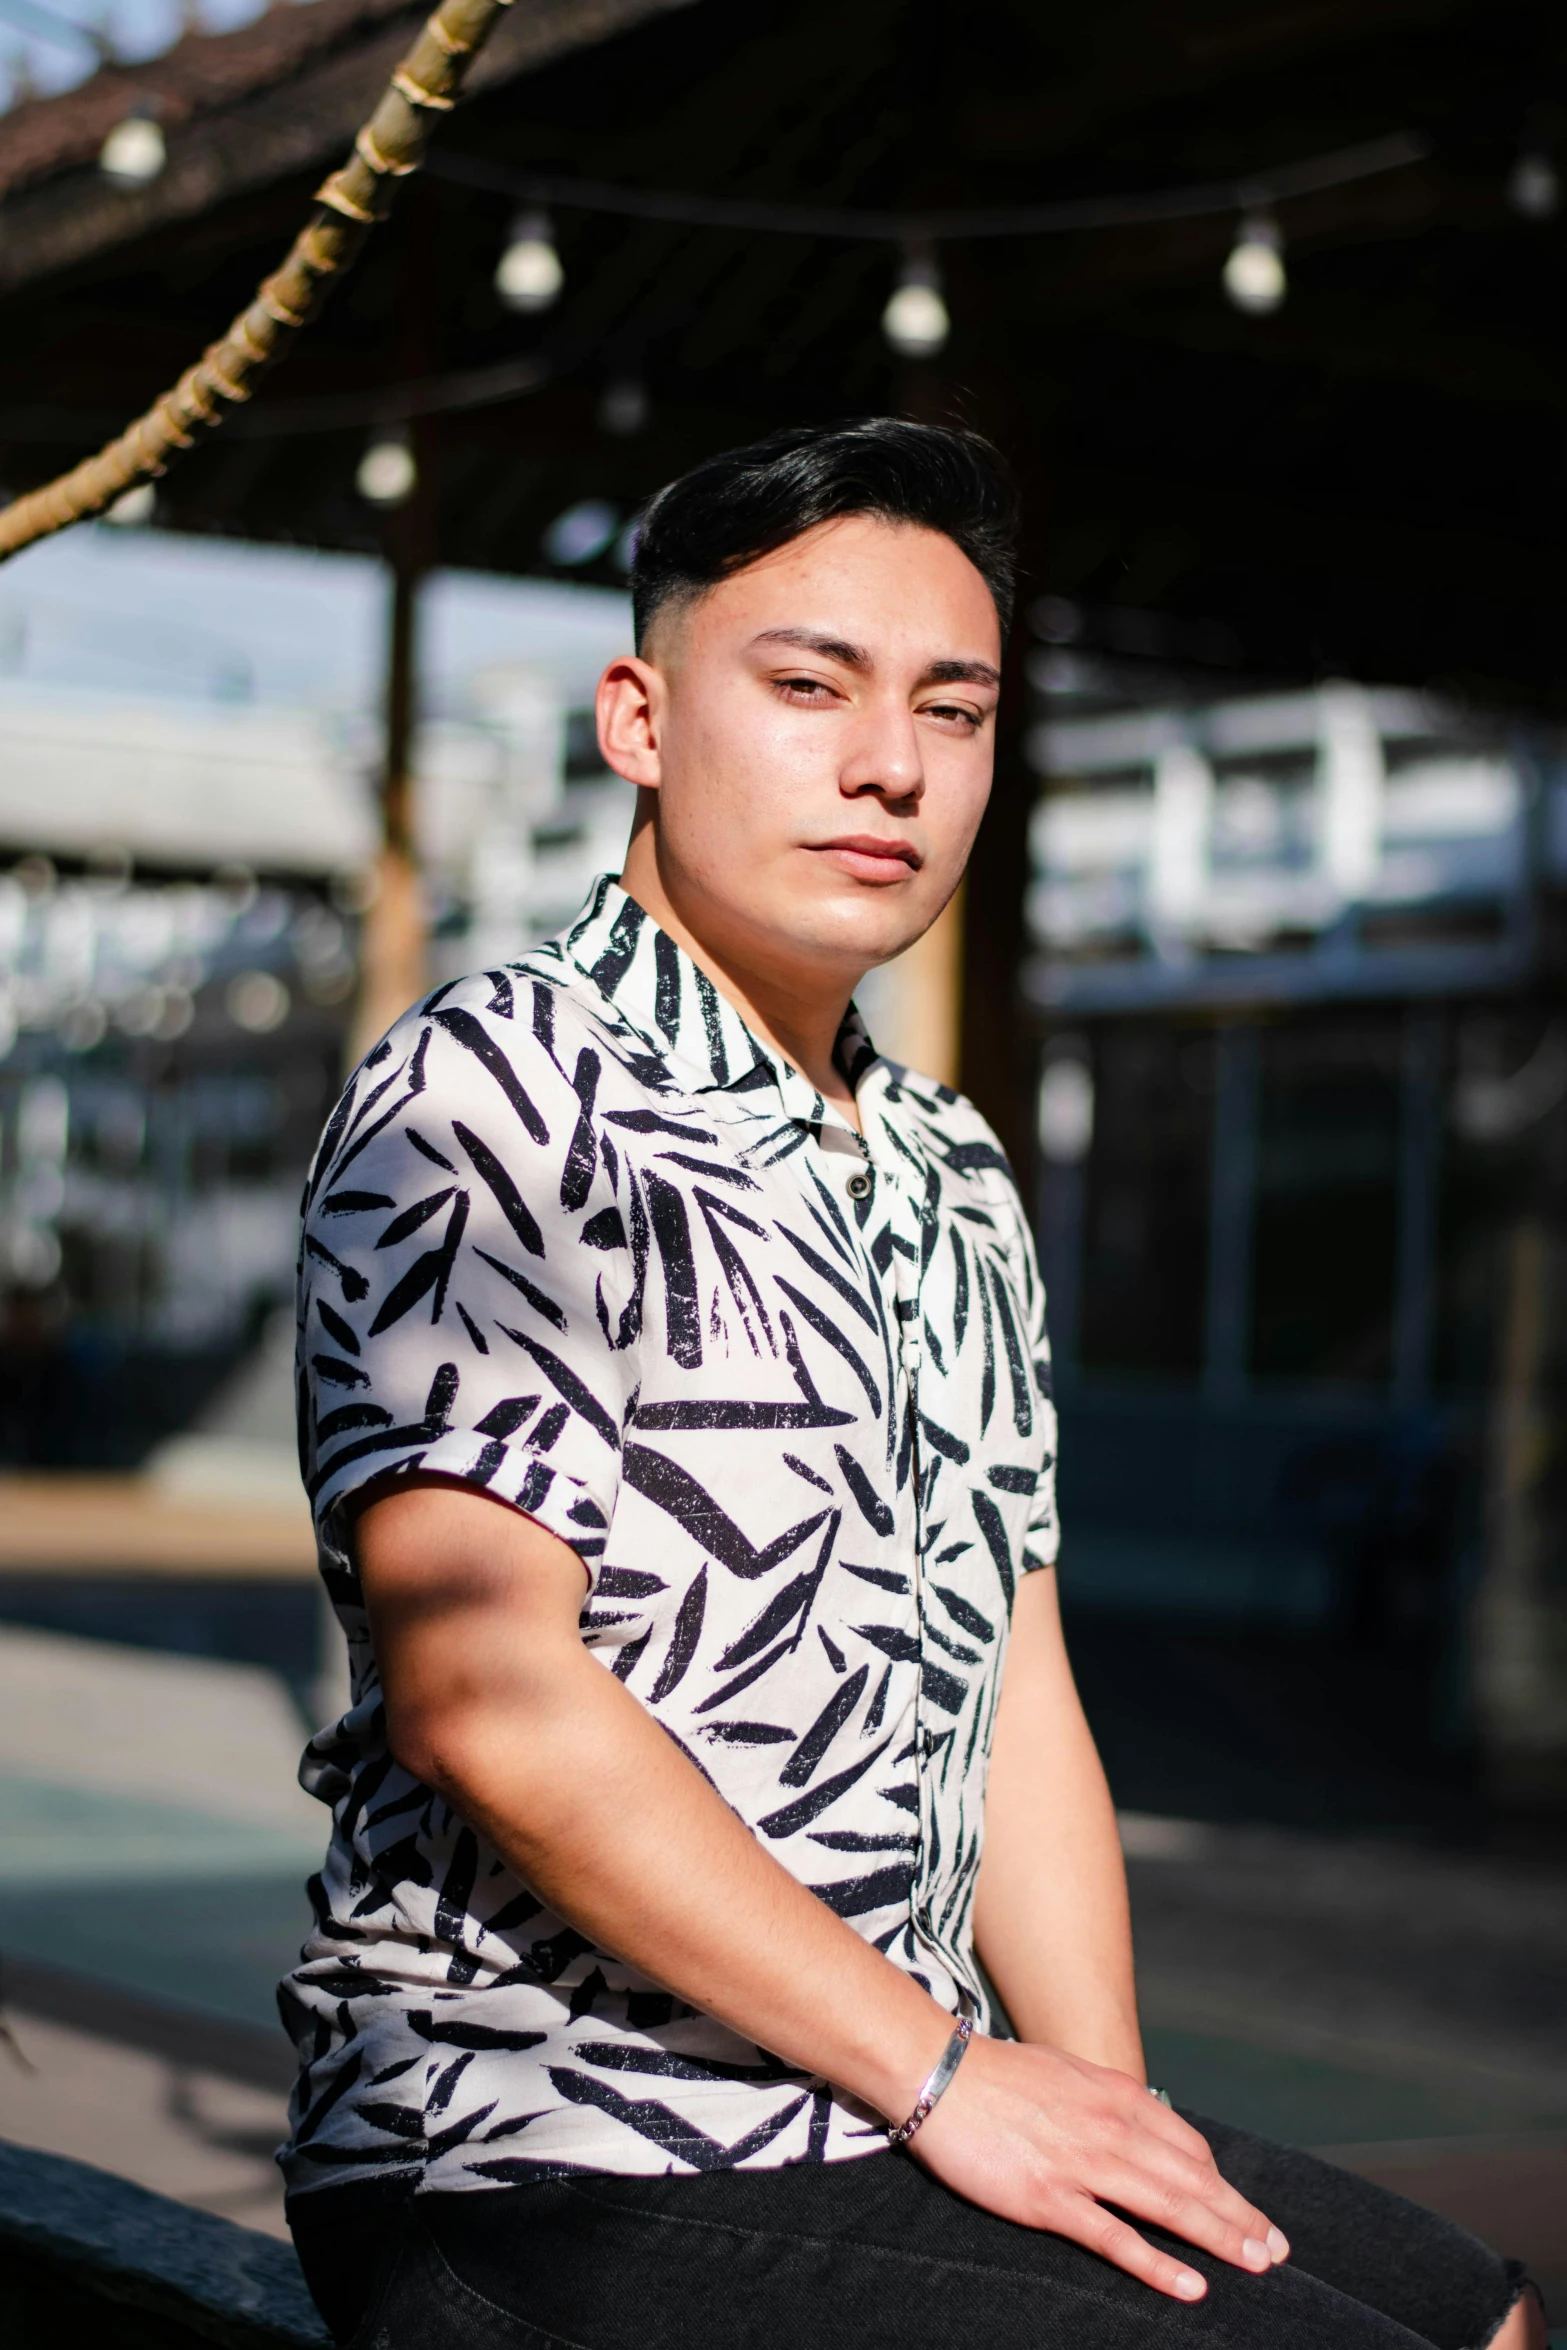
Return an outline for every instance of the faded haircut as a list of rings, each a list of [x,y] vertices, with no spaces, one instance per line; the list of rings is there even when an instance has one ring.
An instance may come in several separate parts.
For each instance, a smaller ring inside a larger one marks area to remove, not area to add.
[[[873,417],[828,427],[785,427],[760,441],[707,459],[656,493],[641,517],[631,578],[635,643],[640,651],[658,613],[691,603],[714,585],[826,521],[859,514],[925,528],[947,536],[981,573],[995,603],[1004,637],[1009,627],[1016,585],[1017,492],[1005,460],[987,440],[969,431],[889,417]]]

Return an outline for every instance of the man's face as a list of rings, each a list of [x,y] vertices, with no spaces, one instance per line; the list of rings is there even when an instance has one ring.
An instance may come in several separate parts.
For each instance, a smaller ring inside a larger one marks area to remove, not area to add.
[[[819,987],[824,976],[851,988],[866,969],[897,954],[928,929],[959,883],[990,789],[1000,654],[998,616],[981,574],[945,535],[853,516],[817,527],[654,623],[643,660],[614,663],[599,686],[600,739],[608,764],[641,786],[653,826],[636,837],[625,877],[630,887],[651,844],[662,889],[693,935],[739,967]]]

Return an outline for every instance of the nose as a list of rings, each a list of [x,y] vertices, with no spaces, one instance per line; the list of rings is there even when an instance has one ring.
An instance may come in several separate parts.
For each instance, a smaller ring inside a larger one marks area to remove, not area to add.
[[[840,774],[840,792],[847,797],[874,796],[887,803],[907,808],[918,804],[925,787],[922,752],[913,714],[901,700],[878,696],[862,707],[850,737]]]

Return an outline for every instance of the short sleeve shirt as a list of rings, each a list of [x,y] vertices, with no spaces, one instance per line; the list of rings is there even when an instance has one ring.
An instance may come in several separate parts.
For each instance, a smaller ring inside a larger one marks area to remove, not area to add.
[[[837,1046],[864,1137],[756,1038],[704,972],[606,877],[571,930],[517,964],[442,987],[406,1015],[357,1071],[327,1127],[307,1186],[299,1288],[300,1436],[325,1581],[351,1649],[352,1710],[308,1747],[301,1777],[334,1815],[311,1935],[281,1997],[303,2061],[284,2166],[295,2190],[384,2174],[446,2192],[585,2170],[641,2174],[845,2158],[885,2143],[874,2115],[680,2001],[552,1913],[469,1824],[393,1759],[343,1504],[387,1472],[435,1472],[502,1498],[573,1546],[586,1570],[580,1634],[785,1868],[952,2011],[987,2019],[971,1938],[988,1754],[1017,1578],[1055,1557],[1054,1428],[1041,1290],[1027,1224],[1007,1161],[977,1111],[950,1090],[879,1058],[851,1010]]]

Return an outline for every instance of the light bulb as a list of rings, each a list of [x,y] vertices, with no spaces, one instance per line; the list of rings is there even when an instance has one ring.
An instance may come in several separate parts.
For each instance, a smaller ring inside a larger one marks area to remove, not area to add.
[[[605,388],[598,406],[598,420],[603,430],[616,437],[631,437],[643,432],[649,420],[650,404],[646,386],[636,377],[613,379]]]
[[[105,521],[121,527],[135,527],[147,524],[152,520],[156,508],[157,494],[152,482],[142,482],[126,491],[108,507],[104,516]]]
[[[950,317],[941,291],[940,274],[933,255],[915,253],[906,258],[898,284],[882,313],[882,331],[890,347],[900,356],[911,359],[930,358],[943,348],[950,332]]]
[[[1062,1055],[1048,1061],[1042,1075],[1037,1100],[1037,1134],[1044,1158],[1057,1165],[1078,1165],[1087,1157],[1092,1144],[1094,1121],[1094,1083],[1088,1063],[1074,1055]]]
[[[1277,223],[1269,214],[1252,214],[1245,218],[1223,269],[1224,292],[1235,307],[1251,315],[1265,315],[1277,309],[1286,298],[1287,280],[1283,259],[1283,239]]]
[[[553,240],[550,222],[542,211],[520,213],[513,222],[509,240],[496,269],[495,288],[505,306],[521,313],[541,311],[553,305],[564,286],[564,271]]]
[[[385,429],[374,437],[360,461],[355,479],[359,495],[372,504],[389,508],[403,504],[412,493],[417,483],[417,466],[407,433]]]
[[[145,114],[131,114],[114,126],[103,142],[98,158],[100,171],[116,186],[132,190],[149,184],[160,176],[167,162],[167,149],[163,131],[157,122]]]
[[[591,498],[579,502],[556,516],[543,535],[543,550],[552,562],[565,567],[574,567],[593,561],[606,550],[621,528],[621,516],[616,507],[604,500]]]
[[[1538,150],[1528,150],[1519,155],[1507,182],[1507,198],[1513,209],[1525,218],[1538,221],[1554,217],[1560,202],[1560,182],[1556,166],[1549,155]]]

